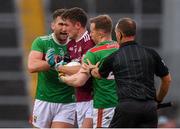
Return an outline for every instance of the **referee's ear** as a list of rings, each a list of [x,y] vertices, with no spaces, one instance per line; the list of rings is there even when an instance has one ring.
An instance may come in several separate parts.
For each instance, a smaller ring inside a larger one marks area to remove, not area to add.
[[[122,40],[123,36],[122,32],[120,32],[120,42]]]
[[[120,43],[121,39],[121,32],[117,31],[115,31],[116,35],[117,42]]]

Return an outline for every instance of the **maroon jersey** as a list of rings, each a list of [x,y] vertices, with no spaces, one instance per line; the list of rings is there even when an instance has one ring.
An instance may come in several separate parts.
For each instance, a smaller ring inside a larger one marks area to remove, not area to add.
[[[86,31],[80,39],[76,41],[75,40],[71,40],[67,45],[67,49],[70,56],[72,62],[73,61],[79,62],[81,63],[82,56],[91,48],[94,47],[95,44],[94,43],[90,37],[90,34],[89,36],[88,31]],[[76,88],[76,96],[77,102],[86,101],[88,101],[92,99],[92,79],[90,78],[85,84],[84,86]]]

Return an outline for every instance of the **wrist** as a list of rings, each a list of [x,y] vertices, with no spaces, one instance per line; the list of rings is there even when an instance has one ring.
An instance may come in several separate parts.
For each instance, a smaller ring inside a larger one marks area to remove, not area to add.
[[[155,100],[157,103],[161,103],[163,101],[156,98]]]
[[[59,73],[59,76],[62,82],[65,82],[65,74],[63,73]]]
[[[49,64],[51,68],[55,66],[55,62],[53,63],[49,63]]]
[[[68,63],[62,61],[60,62],[55,64],[55,70],[61,72],[63,71],[61,71],[62,67],[63,66]]]
[[[48,65],[52,68],[53,67],[55,66],[55,62],[52,60],[47,60]]]

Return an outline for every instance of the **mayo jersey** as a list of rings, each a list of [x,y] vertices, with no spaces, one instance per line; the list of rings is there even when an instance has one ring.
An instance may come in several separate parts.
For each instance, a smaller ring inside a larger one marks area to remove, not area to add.
[[[38,77],[36,94],[35,98],[41,100],[49,102],[60,103],[70,103],[75,101],[74,92],[74,88],[64,83],[61,83],[58,79],[58,72],[55,70],[51,69],[47,71],[38,72]],[[50,34],[50,35],[38,37],[34,40],[32,46],[32,50],[38,51],[44,54],[43,59],[44,60],[45,60],[45,56],[48,49],[53,48],[55,49],[55,52],[56,56],[61,57],[63,57],[67,52],[67,48],[66,44],[59,44],[54,35],[55,34]]]
[[[107,108],[114,107],[117,105],[118,99],[116,89],[116,84],[114,78],[113,73],[110,73],[108,77],[109,78],[100,78],[102,79],[93,78],[93,92],[94,90],[93,101],[94,105],[92,106],[95,108]],[[119,46],[116,42],[112,41],[105,41],[100,43],[99,43],[94,47],[87,52],[84,58],[84,62],[87,63],[87,59],[89,59],[90,62],[95,65],[97,62],[101,62],[100,63],[99,67],[101,67],[101,64],[105,58],[117,50],[118,50]]]

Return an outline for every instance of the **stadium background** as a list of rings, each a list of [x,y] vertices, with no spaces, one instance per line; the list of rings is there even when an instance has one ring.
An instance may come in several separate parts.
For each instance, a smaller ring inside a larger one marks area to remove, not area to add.
[[[180,33],[180,0],[1,0],[0,3],[0,127],[32,127],[27,123],[32,109],[32,101],[34,97],[36,85],[36,75],[30,75],[27,71],[27,56],[30,50],[31,43],[36,36],[43,35],[50,33],[50,29],[49,27],[51,19],[51,14],[55,9],[60,8],[80,7],[87,11],[89,17],[107,13],[111,16],[115,25],[118,19],[122,17],[130,17],[135,19],[138,25],[137,40],[144,45],[152,47],[160,53],[169,67],[173,79],[171,87],[165,101],[175,101],[176,105],[173,107],[160,110],[158,114],[164,118],[160,120],[163,122],[167,122],[167,120],[171,120],[176,123],[176,127],[180,127],[180,110],[179,106],[180,102],[180,85],[179,69],[180,63],[180,45],[179,41]],[[160,81],[156,78],[156,86]]]

